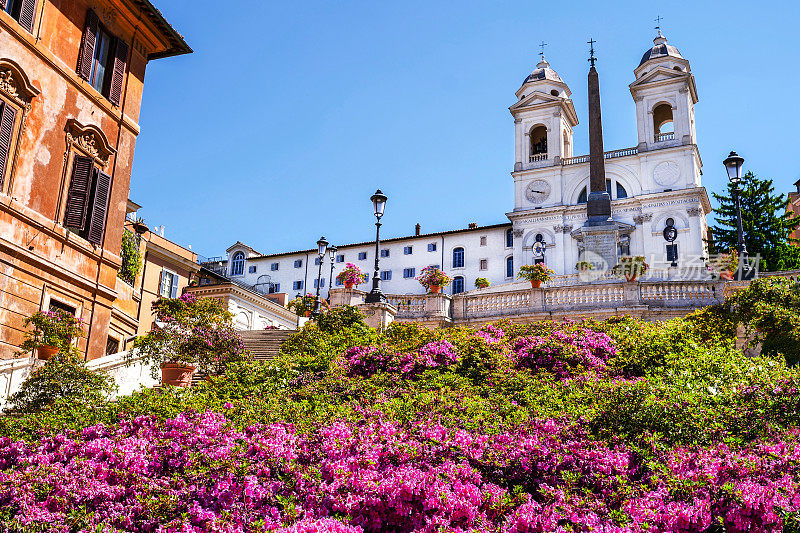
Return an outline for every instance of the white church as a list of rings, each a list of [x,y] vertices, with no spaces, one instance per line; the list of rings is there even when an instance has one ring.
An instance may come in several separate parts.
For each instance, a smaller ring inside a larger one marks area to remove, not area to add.
[[[589,155],[573,155],[573,133],[579,122],[571,97],[572,91],[543,57],[541,61],[516,92],[516,101],[509,109],[514,121],[516,155],[512,175],[515,184],[514,209],[506,214],[508,222],[483,227],[471,224],[466,228],[437,233],[422,233],[418,225],[414,235],[380,242],[381,289],[386,294],[422,294],[426,290],[414,279],[427,265],[436,265],[455,279],[447,291],[454,294],[474,289],[475,278],[484,277],[494,285],[515,281],[519,265],[543,262],[562,276],[576,273],[575,264],[581,258],[582,246],[574,231],[585,223],[589,176]],[[638,145],[604,152],[606,189],[611,198],[613,221],[628,229],[619,238],[618,255],[642,255],[654,269],[676,272],[696,266],[707,253],[704,239],[708,231],[705,216],[711,209],[706,191],[701,184],[702,164],[696,141],[694,110],[698,97],[690,65],[659,31],[652,47],[645,52],[629,86],[636,109]],[[324,297],[331,285],[331,262],[326,254],[319,279],[317,249],[263,255],[239,241],[227,250],[227,259],[220,263],[227,277],[265,292],[295,295],[315,292],[318,283]],[[348,263],[354,263],[371,277],[374,263],[374,241],[339,246],[332,263],[334,277]],[[678,232],[673,242],[667,241],[664,230],[671,225]],[[371,279],[359,288],[369,290]]]

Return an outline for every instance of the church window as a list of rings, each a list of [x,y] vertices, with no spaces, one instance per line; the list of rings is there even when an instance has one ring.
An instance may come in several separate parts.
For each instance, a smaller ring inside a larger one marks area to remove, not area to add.
[[[531,129],[529,134],[530,140],[530,152],[531,160],[533,160],[534,156],[541,155],[546,155],[548,151],[547,144],[547,130],[545,126],[539,125]]]
[[[95,11],[89,10],[86,16],[86,22],[79,59],[78,74],[114,105],[120,105],[123,83],[127,67],[127,60],[129,48],[124,41],[108,32],[100,22]]]
[[[513,229],[510,228],[506,230],[505,239],[506,237],[506,247],[510,248],[513,247],[513,240],[514,238],[513,233]]]
[[[510,256],[506,258],[506,278],[513,278],[514,276],[514,271],[513,256]]]
[[[554,96],[558,96],[559,94],[557,90],[553,89],[552,91],[551,89],[551,95]]]
[[[613,184],[611,179],[606,179],[606,192],[608,193],[612,200],[627,198],[628,194],[624,186],[615,179]],[[586,185],[581,191],[577,200],[577,204],[587,203],[589,191],[589,185]]]
[[[655,142],[674,139],[674,134],[673,113],[671,104],[662,103],[653,108],[653,117],[655,137]]]
[[[588,193],[588,186],[584,187],[579,195],[577,202],[579,204],[587,203]]]
[[[623,198],[627,198],[627,192],[623,185],[619,182],[617,182],[616,185],[616,198],[619,199]]]
[[[239,276],[243,275],[244,269],[245,256],[243,252],[239,251],[233,254],[231,265],[231,276]]]
[[[673,266],[677,266],[676,264],[678,260],[678,245],[675,243],[671,243],[666,245],[667,259]]]
[[[486,259],[481,259],[479,263],[479,269],[483,271],[487,270],[488,268],[488,260]]]
[[[464,258],[465,260],[464,253],[464,248],[458,247],[453,250],[453,254],[452,265],[453,268],[463,268],[465,263]]]
[[[563,152],[562,156],[565,157],[571,157],[572,153],[570,147],[570,140],[568,132],[565,130],[563,133]]]
[[[464,292],[464,276],[457,276],[453,278],[452,285],[452,294],[456,294]]]
[[[0,8],[4,8],[5,11],[30,33],[32,33],[36,10],[37,0],[0,0]]]

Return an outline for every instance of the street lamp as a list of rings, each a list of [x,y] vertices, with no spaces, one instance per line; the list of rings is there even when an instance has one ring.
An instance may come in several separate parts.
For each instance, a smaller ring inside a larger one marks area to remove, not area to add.
[[[373,287],[370,293],[365,296],[365,303],[378,303],[386,300],[386,297],[382,293],[379,286],[380,279],[379,258],[380,234],[380,220],[384,213],[385,205],[388,197],[382,193],[379,188],[374,195],[370,198],[373,204],[374,212],[376,219],[375,263],[375,268],[373,278]]]
[[[314,305],[313,316],[317,317],[320,313],[320,302],[319,298],[321,281],[321,271],[323,259],[327,249],[328,243],[323,235],[317,242],[318,248],[319,263],[315,303]]]
[[[329,287],[328,295],[328,299],[330,299],[330,291],[333,287],[333,276],[335,259],[338,248],[332,244],[328,249],[330,256],[331,265],[330,272],[329,282],[328,289]]]
[[[723,162],[728,174],[729,179],[732,185],[732,192],[736,209],[737,223],[737,249],[740,256],[746,256],[747,252],[744,240],[742,217],[739,190],[739,186],[741,182],[741,170],[744,159],[738,155],[735,151],[731,151],[729,155]]]

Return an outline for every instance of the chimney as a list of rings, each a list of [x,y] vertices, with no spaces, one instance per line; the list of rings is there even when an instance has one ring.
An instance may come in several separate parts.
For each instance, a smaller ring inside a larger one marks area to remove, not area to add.
[[[473,222],[472,222],[468,224],[468,229],[477,229],[478,225],[477,223]]]
[[[421,224],[419,223],[418,222],[415,226],[415,234],[416,236],[420,236],[421,234]]]

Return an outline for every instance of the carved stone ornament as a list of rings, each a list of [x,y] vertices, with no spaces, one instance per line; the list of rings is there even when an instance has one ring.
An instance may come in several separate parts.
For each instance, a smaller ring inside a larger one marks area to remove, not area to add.
[[[520,229],[514,229],[513,232],[514,237],[518,238],[523,236],[524,232],[524,230]]]
[[[691,208],[687,209],[687,213],[688,213],[690,217],[699,217],[704,215],[704,211],[702,208],[696,207],[695,208]]]
[[[115,152],[103,133],[97,126],[91,125],[85,126],[74,119],[68,119],[66,129],[66,138],[68,150],[73,147],[93,158],[104,167],[108,164],[109,159]]]
[[[569,224],[564,224],[566,225],[557,225],[553,226],[553,228],[556,233],[562,233],[566,234],[571,232],[573,228],[573,225]]]
[[[644,223],[645,222],[652,220],[654,214],[650,213],[644,213],[634,217],[633,220],[635,224],[640,225]]]
[[[0,61],[0,94],[4,95],[25,109],[29,110],[31,100],[40,93],[40,90],[33,86],[25,73],[19,65],[12,60],[3,57]]]

